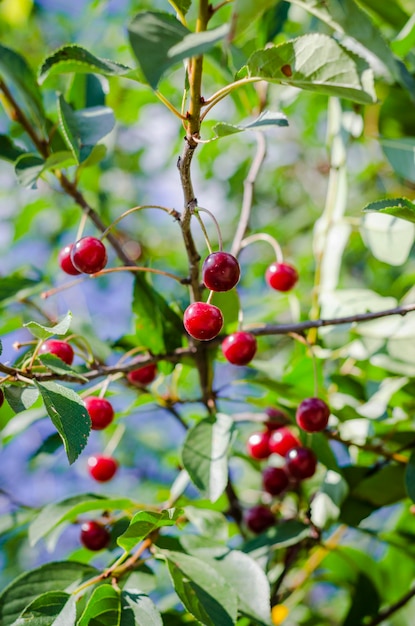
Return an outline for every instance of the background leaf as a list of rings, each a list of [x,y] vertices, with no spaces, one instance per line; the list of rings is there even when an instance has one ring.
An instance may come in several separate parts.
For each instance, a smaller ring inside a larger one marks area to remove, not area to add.
[[[127,587],[122,590],[121,596],[122,608],[121,622],[119,626],[129,626],[132,624],[142,624],[146,626],[163,626],[163,622],[160,613],[151,599],[146,594],[139,590],[134,588]]]
[[[78,626],[88,626],[92,624],[99,626],[116,626],[120,624],[121,614],[121,602],[120,593],[110,584],[104,584],[94,589],[82,614],[78,622]]]
[[[39,391],[34,387],[21,386],[16,384],[17,385],[4,385],[2,388],[7,401],[15,413],[20,413],[20,412],[30,408],[36,401],[39,396]]]
[[[56,619],[58,618],[65,606],[71,598],[69,594],[59,591],[50,591],[39,596],[25,608],[20,617],[14,622],[14,626],[24,626],[29,623],[33,626],[52,626],[56,624]],[[74,601],[71,602],[72,607],[73,619],[71,620],[66,616],[67,622],[67,626],[71,626],[75,624],[76,614],[76,610],[74,605]]]
[[[415,223],[415,204],[405,198],[395,198],[393,199],[388,199],[372,202],[364,207],[363,211],[366,213],[371,212],[375,212],[384,213],[408,221]]]
[[[233,125],[228,123],[222,122],[217,123],[213,128],[214,133],[216,134],[218,138],[245,131],[246,130],[263,130],[265,131],[275,126],[280,127],[288,126],[288,120],[284,114],[270,111],[264,111],[257,119],[244,125]]]

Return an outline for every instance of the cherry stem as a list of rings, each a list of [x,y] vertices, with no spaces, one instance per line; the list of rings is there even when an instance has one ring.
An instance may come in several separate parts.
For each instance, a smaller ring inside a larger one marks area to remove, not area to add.
[[[134,212],[139,211],[143,209],[148,209],[150,208],[159,209],[169,214],[176,214],[175,210],[169,209],[166,207],[159,205],[138,205],[138,206],[131,208],[124,212],[111,223],[105,230],[102,234],[100,238],[102,241],[106,237],[113,228],[123,219]]]
[[[205,241],[210,255],[213,251],[208,235],[208,234],[202,219],[198,211],[196,210],[195,209],[194,214],[199,223],[205,239]]]
[[[210,291],[209,295],[206,301],[207,304],[210,304],[215,292],[214,291]]]
[[[76,236],[76,240],[74,241],[79,241],[81,238],[83,234],[88,217],[87,213],[82,213],[79,224]]]
[[[242,330],[243,324],[243,311],[241,307],[240,306],[238,313],[238,330]]]
[[[277,263],[283,263],[283,254],[280,246],[274,237],[265,233],[257,233],[249,236],[242,240],[240,245],[241,249],[242,249],[251,244],[258,241],[264,241],[270,244],[274,250],[276,258]]]
[[[196,207],[195,212],[195,213],[198,218],[198,212],[202,211],[206,213],[210,216],[214,223],[216,228],[218,239],[218,243],[219,251],[223,251],[223,242],[220,227],[218,222],[216,218],[213,214],[212,212],[207,209],[200,207]],[[199,220],[202,226],[202,224],[201,219],[199,215]],[[212,252],[211,248],[209,252]]]
[[[120,443],[125,433],[126,429],[125,424],[118,424],[112,436],[108,442],[104,450],[103,454],[107,456],[112,456]]]

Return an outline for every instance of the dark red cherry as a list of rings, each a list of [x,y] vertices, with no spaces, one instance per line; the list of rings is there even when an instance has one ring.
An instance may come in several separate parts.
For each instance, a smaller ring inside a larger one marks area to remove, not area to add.
[[[290,449],[286,456],[286,468],[290,476],[296,479],[301,480],[309,478],[314,475],[317,465],[317,459],[313,451],[306,447],[298,447]]]
[[[299,439],[293,434],[289,428],[285,427],[281,427],[270,432],[269,441],[269,448],[271,452],[279,455],[285,457],[288,452],[293,448],[301,446]]]
[[[61,249],[58,256],[58,261],[61,268],[66,274],[71,275],[78,275],[81,273],[73,264],[71,257],[71,255],[74,244],[70,244]]]
[[[91,420],[91,428],[94,430],[100,430],[104,429],[113,421],[114,415],[114,410],[110,402],[104,398],[100,398],[95,396],[90,396],[83,399]]]
[[[286,472],[283,468],[279,467],[268,467],[263,470],[262,479],[263,489],[270,494],[275,496],[281,494],[287,487],[289,483],[289,478]]]
[[[71,260],[74,267],[81,273],[92,274],[99,272],[104,268],[107,262],[107,254],[106,249],[102,241],[94,237],[88,236],[82,238],[76,242],[73,246],[71,254]]]
[[[282,292],[286,292],[292,289],[298,280],[298,272],[294,267],[286,263],[273,263],[266,269],[266,280],[271,288]]]
[[[246,365],[253,359],[257,349],[257,342],[255,336],[248,332],[238,331],[226,337],[221,346],[223,354],[230,363],[241,366]]]
[[[254,533],[258,534],[266,530],[275,524],[276,522],[275,516],[269,508],[263,505],[257,505],[248,510],[245,515],[245,521],[248,528]]]
[[[216,292],[222,292],[231,290],[238,283],[240,276],[240,267],[237,259],[233,255],[221,251],[212,253],[205,259],[202,268],[202,276],[205,286],[209,289]]]
[[[324,430],[329,422],[330,410],[328,406],[324,401],[317,397],[311,397],[302,401],[297,410],[296,415],[296,419],[298,426],[307,432],[318,432]]]
[[[269,419],[263,423],[269,431],[273,431],[280,428],[284,425],[289,421],[286,413],[281,410],[276,408],[271,407],[266,409],[265,413]]]
[[[154,381],[157,375],[157,364],[154,363],[131,371],[127,374],[127,378],[130,383],[134,385],[143,386],[147,385]]]
[[[110,456],[98,455],[94,455],[89,457],[87,462],[88,466],[88,470],[90,474],[96,481],[101,482],[105,482],[111,480],[115,474],[118,468],[118,464],[116,460]]]
[[[98,551],[107,547],[110,541],[110,534],[106,528],[100,523],[93,521],[87,521],[82,524],[81,529],[80,539],[84,547],[92,551]]]
[[[266,431],[262,431],[251,434],[247,442],[247,451],[251,458],[258,459],[258,460],[268,458],[271,453],[269,446],[269,433]]]
[[[185,311],[183,320],[186,331],[194,338],[203,341],[211,340],[219,334],[223,325],[223,317],[219,308],[214,305],[202,302],[195,302],[187,307]]]
[[[39,354],[43,354],[48,353],[52,354],[58,357],[67,364],[70,365],[72,364],[74,357],[74,352],[72,346],[68,343],[61,340],[49,339],[42,343],[39,350]]]

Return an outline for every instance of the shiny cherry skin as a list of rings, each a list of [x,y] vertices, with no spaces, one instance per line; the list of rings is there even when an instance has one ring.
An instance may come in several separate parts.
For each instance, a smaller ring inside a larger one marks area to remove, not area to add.
[[[273,263],[267,268],[265,277],[267,282],[271,288],[278,291],[285,292],[290,291],[295,285],[299,278],[297,270],[292,266],[286,263]]]
[[[58,256],[58,261],[61,268],[66,274],[71,275],[78,275],[81,273],[73,264],[71,257],[71,255],[74,244],[70,244],[61,249]]]
[[[113,421],[114,415],[114,410],[110,402],[104,398],[100,398],[95,396],[87,396],[84,400],[87,410],[91,420],[91,428],[94,430],[103,430]]]
[[[127,374],[127,378],[130,383],[134,385],[143,386],[147,385],[153,382],[157,375],[157,364],[151,364],[131,371]]]
[[[44,354],[49,353],[54,355],[58,357],[68,365],[72,364],[74,357],[74,352],[72,346],[68,343],[61,340],[49,339],[42,343],[39,350],[39,354]]]
[[[73,246],[71,254],[71,260],[73,265],[80,273],[93,274],[99,272],[106,266],[107,260],[107,254],[106,249],[102,241],[94,237],[88,236],[82,238],[76,242]]]
[[[88,470],[92,478],[99,482],[106,482],[112,479],[116,472],[118,468],[118,464],[116,460],[110,456],[98,455],[94,455],[89,457],[87,462],[88,466]]]
[[[248,510],[245,515],[245,522],[248,528],[253,532],[257,534],[263,532],[274,525],[276,522],[275,516],[269,508],[263,505],[257,505]]]
[[[247,452],[251,458],[259,460],[264,459],[269,457],[271,453],[269,446],[269,434],[266,430],[262,432],[257,432],[250,435],[247,442]]]
[[[289,421],[285,412],[276,408],[268,407],[265,412],[269,419],[264,423],[265,427],[270,431],[273,431],[278,429],[285,425]]]
[[[285,457],[288,452],[293,448],[301,446],[299,439],[293,434],[289,428],[285,427],[281,427],[270,432],[269,441],[269,448],[271,452],[279,455]]]
[[[265,468],[262,474],[262,481],[263,489],[268,493],[274,496],[280,495],[289,485],[289,478],[286,472],[283,468],[279,467],[270,467]]]
[[[106,528],[101,524],[95,521],[87,521],[82,524],[80,538],[81,542],[86,549],[93,551],[98,551],[108,546],[110,541],[110,534]]]
[[[210,253],[204,261],[202,268],[202,278],[206,287],[212,291],[219,292],[229,291],[238,283],[240,276],[240,268],[238,260],[232,255],[222,251]]]
[[[253,358],[257,349],[257,342],[255,336],[248,332],[238,331],[226,337],[221,346],[223,354],[227,361],[235,365],[243,366],[248,364]]]
[[[330,410],[327,404],[321,399],[317,397],[310,397],[302,401],[297,410],[296,415],[296,420],[299,427],[307,432],[318,432],[324,430],[329,422]]]
[[[187,307],[184,313],[183,323],[186,330],[192,337],[201,341],[207,341],[216,337],[220,332],[223,326],[223,317],[219,308],[211,304],[203,302],[195,302]]]
[[[300,446],[300,447],[293,448],[286,454],[286,469],[291,477],[299,480],[303,480],[309,478],[314,475],[317,465],[317,459],[313,451],[309,448]]]

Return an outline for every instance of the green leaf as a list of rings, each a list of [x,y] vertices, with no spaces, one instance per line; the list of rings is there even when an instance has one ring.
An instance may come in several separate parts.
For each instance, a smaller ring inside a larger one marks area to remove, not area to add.
[[[381,139],[380,142],[382,148],[385,155],[395,172],[406,180],[415,183],[415,138],[404,137],[399,139]]]
[[[246,130],[268,130],[273,127],[277,126],[279,127],[284,126],[288,126],[288,121],[285,114],[268,111],[264,111],[257,119],[244,125],[233,125],[228,123],[222,122],[217,123],[213,128],[213,130],[218,138],[242,132]]]
[[[356,626],[362,624],[367,623],[365,619],[369,616],[373,617],[377,615],[381,604],[381,599],[377,590],[372,580],[366,575],[360,572],[358,578],[354,587],[354,591],[352,595],[352,604],[343,623],[343,626]]]
[[[340,472],[340,470],[335,456],[330,445],[325,436],[321,433],[313,433],[311,437],[311,448],[317,456],[319,461],[328,469],[330,469],[336,472]]]
[[[69,591],[77,586],[84,580],[97,574],[99,571],[89,565],[72,561],[50,563],[24,573],[9,584],[0,595],[0,622],[2,626],[11,626],[20,615],[25,608],[39,596],[51,591]]]
[[[375,258],[385,263],[396,266],[401,265],[406,261],[409,255],[414,241],[415,231],[415,226],[412,224],[407,224],[394,216],[385,214],[386,212],[376,214],[373,212],[369,212],[363,217],[360,227],[360,231],[364,242]]]
[[[390,465],[382,468],[375,473],[363,478],[351,491],[351,496],[371,505],[379,508],[380,507],[389,505],[399,501],[406,497],[405,482],[405,467],[401,465]],[[348,481],[348,473],[344,476]],[[356,466],[352,469],[361,469]],[[349,473],[351,468],[347,468]]]
[[[201,421],[188,431],[182,450],[182,462],[192,481],[212,502],[216,501],[225,490],[228,480],[228,454],[234,428],[234,423],[231,417],[225,414],[219,413],[214,417],[210,417]]]
[[[190,506],[186,506],[184,511],[187,518],[198,530],[201,534],[213,539],[227,541],[229,532],[228,523],[225,516],[218,511]]]
[[[414,48],[415,44],[415,12],[408,20],[400,32],[391,43],[391,48],[393,52],[399,56],[404,57]]]
[[[11,139],[6,135],[0,134],[0,158],[9,161],[13,162],[17,160],[21,155],[25,154],[26,151],[22,149],[13,143]]]
[[[26,61],[22,56],[11,49],[4,46],[0,45],[0,77],[8,87],[12,83],[18,90],[19,94],[23,99],[31,117],[38,127],[43,128],[45,120],[45,116],[41,94],[32,71]]]
[[[145,538],[151,533],[159,528],[167,526],[171,526],[175,525],[178,519],[184,512],[180,509],[164,509],[160,512],[148,511],[140,511],[134,515],[126,531],[117,539],[117,543],[127,551],[131,550],[137,543]]]
[[[121,618],[121,602],[120,593],[110,584],[103,584],[95,589],[90,597],[86,606],[78,622],[78,626],[88,626],[93,624],[95,626],[119,626]]]
[[[324,34],[312,33],[278,45],[254,52],[248,60],[247,65],[249,76],[258,77],[267,81],[287,84],[304,89],[314,91],[328,95],[346,98],[363,104],[376,102],[376,96],[373,83],[373,73],[366,61],[347,50],[330,37]]]
[[[406,491],[411,500],[415,502],[415,452],[412,452],[405,470],[405,485]]]
[[[415,204],[406,198],[400,197],[402,198],[386,199],[370,203],[363,208],[363,212],[369,213],[370,212],[376,212],[388,214],[401,219],[415,223]]]
[[[167,559],[168,568],[177,594],[188,611],[205,626],[233,626],[236,620],[237,612],[237,599],[232,588],[220,574],[205,561],[196,558],[182,553],[170,551],[162,551]]]
[[[15,163],[15,173],[18,181],[23,187],[36,188],[36,182],[37,180],[44,170],[45,164],[46,162],[40,157],[34,154],[24,154],[19,157]]]
[[[37,357],[41,363],[51,371],[57,374],[62,375],[68,375],[72,378],[85,382],[89,381],[87,378],[62,361],[63,360],[53,354],[49,353],[44,353],[46,354],[41,354]]]
[[[137,589],[133,588],[124,588],[121,594],[122,612],[120,626],[132,626],[133,624],[149,626],[163,626],[163,622],[160,613],[148,595]]]
[[[246,553],[257,551],[263,554],[267,554],[270,547],[281,548],[288,547],[296,544],[310,536],[310,527],[296,520],[283,521],[274,526],[259,536],[247,541],[243,546],[243,551]]]
[[[91,426],[90,418],[87,410],[80,396],[71,389],[57,384],[54,382],[45,382],[43,383],[35,382],[42,396],[48,414],[59,433],[63,441],[66,452],[70,465],[76,460],[86,445]]]
[[[232,34],[233,38],[236,37],[249,27],[263,15],[263,13],[278,3],[278,0],[261,0],[254,2],[250,0],[235,0],[233,7],[233,12],[231,17],[232,29]]]
[[[72,313],[68,312],[62,320],[61,320],[55,325],[51,327],[47,327],[38,323],[38,322],[31,321],[23,325],[26,328],[38,339],[45,340],[54,335],[65,335],[67,332],[69,330],[72,318]]]
[[[74,522],[80,515],[94,511],[112,511],[116,510],[123,511],[128,511],[136,507],[136,503],[132,500],[128,498],[120,497],[107,498],[99,495],[88,493],[67,498],[59,502],[46,505],[32,522],[29,527],[29,541],[32,546],[59,525],[67,521]]]
[[[5,277],[0,277],[0,302],[7,301],[26,289],[30,289],[38,285],[39,281],[23,276],[18,272],[14,272]]]
[[[190,8],[192,0],[167,0],[170,4],[180,16],[184,17],[187,13]]]
[[[106,76],[122,76],[131,73],[131,68],[115,62],[97,57],[92,54],[84,48],[78,45],[66,45],[56,51],[44,60],[39,71],[39,81],[42,82],[50,76],[63,73],[68,73],[72,72],[79,73],[89,73],[100,74]]]
[[[15,413],[19,413],[31,407],[36,401],[39,396],[39,392],[38,389],[32,386],[22,386],[18,384],[12,385],[4,385],[2,388],[7,401]]]
[[[238,317],[241,306],[237,288],[224,292],[214,292],[211,302],[221,310],[224,321],[222,332],[227,333],[234,332],[237,327]]]
[[[31,626],[54,626],[66,604],[72,599],[70,595],[61,591],[49,591],[39,596],[25,608],[20,617],[15,621],[13,626],[26,626],[29,622]],[[76,615],[75,601],[73,600],[71,604],[73,619],[66,622],[67,626],[75,625]]]

